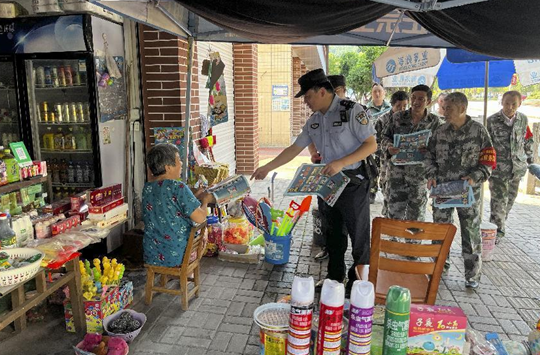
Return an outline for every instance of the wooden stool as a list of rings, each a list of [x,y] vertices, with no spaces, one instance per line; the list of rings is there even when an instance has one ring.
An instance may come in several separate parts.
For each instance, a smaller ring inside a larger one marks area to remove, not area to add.
[[[205,222],[191,229],[182,264],[177,267],[166,267],[144,264],[147,271],[147,281],[145,287],[145,303],[149,305],[152,302],[153,292],[167,293],[180,296],[183,310],[187,310],[189,300],[195,296],[198,297],[200,284],[200,260],[204,253],[205,244],[204,239],[205,234],[206,222]],[[171,278],[179,278],[180,284],[180,289],[168,289],[166,286],[169,280],[169,275]],[[156,274],[160,275],[160,285],[155,287],[154,283]],[[188,285],[193,282],[193,287],[188,293]],[[192,257],[194,251],[196,256]]]

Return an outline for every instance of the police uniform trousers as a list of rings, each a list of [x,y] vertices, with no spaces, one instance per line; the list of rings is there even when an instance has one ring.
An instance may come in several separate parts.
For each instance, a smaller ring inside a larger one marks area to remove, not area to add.
[[[333,207],[331,207],[319,198],[320,211],[323,218],[323,233],[326,237],[326,247],[329,254],[328,271],[327,278],[341,282],[344,280],[346,270],[345,259],[345,255],[348,244],[347,234],[350,236],[352,245],[352,254],[354,262],[348,273],[349,283],[348,288],[356,278],[355,265],[368,265],[370,254],[370,217],[369,190],[370,184],[367,178],[358,183],[349,183],[340,196]]]
[[[465,274],[466,281],[480,281],[482,260],[481,262],[482,244],[480,229],[481,218],[480,211],[480,188],[474,189],[475,202],[471,208],[449,208],[441,209],[433,207],[433,219],[435,223],[453,223],[453,214],[456,209],[460,224],[460,232],[462,240],[462,255],[464,260]]]
[[[505,236],[505,222],[518,194],[519,185],[523,175],[509,174],[507,176],[499,177],[490,176],[489,183],[491,198],[491,210],[490,221],[497,225],[497,239],[501,238]]]

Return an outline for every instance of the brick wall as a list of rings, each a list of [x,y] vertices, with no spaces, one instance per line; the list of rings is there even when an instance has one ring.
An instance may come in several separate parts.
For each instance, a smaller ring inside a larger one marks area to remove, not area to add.
[[[298,80],[301,76],[307,72],[306,68],[299,57],[293,57],[292,64],[292,82],[293,80],[292,89],[292,112],[291,116],[292,122],[292,132],[293,136],[298,136],[307,119],[310,114],[310,110],[304,102],[303,97],[297,98],[293,98],[300,89],[300,85],[298,84]]]
[[[187,64],[188,46],[187,41],[178,37],[144,25],[139,25],[139,37],[144,113],[144,124],[147,150],[153,143],[154,139],[152,127],[180,127],[184,126],[186,115]],[[198,78],[198,67],[197,52],[195,43],[191,88],[191,117],[190,124],[192,128],[194,139],[200,138],[199,101],[198,92],[199,87]]]
[[[257,88],[258,74],[258,56],[257,45],[251,44],[233,44],[234,73],[234,90],[235,100],[234,104],[235,118],[235,137],[237,153],[237,164],[236,169],[238,174],[251,174],[259,165],[259,133],[258,110],[258,92]]]

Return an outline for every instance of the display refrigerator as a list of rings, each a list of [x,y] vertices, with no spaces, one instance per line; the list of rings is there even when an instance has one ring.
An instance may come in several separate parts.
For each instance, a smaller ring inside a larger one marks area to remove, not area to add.
[[[125,171],[125,122],[127,115],[127,98],[123,73],[123,31],[121,25],[95,16],[85,15],[66,15],[49,17],[10,19],[0,19],[0,68],[0,144],[24,140],[32,159],[46,161],[52,185],[52,201],[68,197],[91,188],[113,183],[123,182]]]
[[[95,110],[90,109],[96,106],[93,83],[93,76],[89,74],[87,69],[91,68],[92,58],[85,54],[72,54],[65,58],[46,57],[39,55],[32,55],[36,58],[23,58],[25,77],[24,87],[28,101],[27,110],[32,136],[31,145],[34,159],[46,161],[52,184],[53,200],[101,185],[99,144],[97,138]]]

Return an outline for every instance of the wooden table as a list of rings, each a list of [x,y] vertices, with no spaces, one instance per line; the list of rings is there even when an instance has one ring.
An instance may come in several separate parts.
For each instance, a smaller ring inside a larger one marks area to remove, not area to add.
[[[51,283],[46,283],[46,275],[47,269],[40,269],[36,275],[32,278],[23,283],[12,286],[0,287],[0,298],[11,294],[12,304],[12,310],[0,317],[0,331],[10,324],[14,322],[15,331],[23,331],[26,327],[26,312],[44,300],[61,287],[67,284],[69,288],[72,307],[75,330],[82,333],[86,333],[86,325],[83,300],[82,297],[82,289],[79,265],[79,259],[78,257],[65,264],[65,273],[59,278]],[[24,284],[32,280],[36,279],[36,285],[37,291],[36,295],[27,300],[25,296]],[[58,273],[58,270],[53,271]]]

